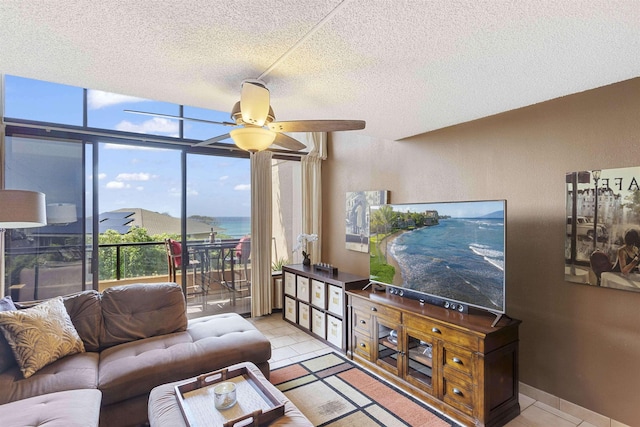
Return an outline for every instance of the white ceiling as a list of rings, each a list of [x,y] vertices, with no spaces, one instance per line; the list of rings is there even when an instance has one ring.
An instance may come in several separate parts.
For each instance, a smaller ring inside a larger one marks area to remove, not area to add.
[[[108,0],[50,0],[46,1],[0,0],[0,73],[9,74],[228,112],[239,97],[241,81],[262,76],[271,91],[271,103],[278,119],[359,119],[368,122],[361,134],[395,140],[640,76],[640,0],[589,0],[350,0]]]

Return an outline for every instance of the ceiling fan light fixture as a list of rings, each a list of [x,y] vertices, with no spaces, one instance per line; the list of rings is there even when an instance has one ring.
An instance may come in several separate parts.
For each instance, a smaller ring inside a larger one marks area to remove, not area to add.
[[[260,81],[244,81],[242,87],[240,106],[243,123],[258,126],[263,126],[267,119],[270,109],[270,98],[269,91]]]
[[[267,129],[259,127],[244,127],[235,129],[230,132],[230,135],[236,145],[240,148],[247,151],[252,152],[262,151],[268,148],[274,141],[276,137],[276,133]]]

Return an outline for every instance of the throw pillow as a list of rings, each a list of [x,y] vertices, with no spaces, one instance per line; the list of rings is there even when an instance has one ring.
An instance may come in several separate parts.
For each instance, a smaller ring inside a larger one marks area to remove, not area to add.
[[[0,374],[16,364],[16,361],[11,348],[6,340],[0,332]],[[6,296],[0,300],[0,312],[15,310],[17,310],[10,296]]]
[[[84,345],[73,325],[64,305],[62,297],[57,297],[30,308],[22,310],[0,312],[0,328],[12,349],[17,362],[24,377],[28,378],[43,367],[65,356],[77,353],[84,352]]]

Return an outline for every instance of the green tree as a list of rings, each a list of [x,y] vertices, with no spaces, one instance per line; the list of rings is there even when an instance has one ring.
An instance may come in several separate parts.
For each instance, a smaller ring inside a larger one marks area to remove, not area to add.
[[[159,275],[166,274],[167,268],[166,252],[163,243],[154,245],[140,245],[120,247],[120,274],[121,278]],[[99,236],[99,245],[130,243],[162,242],[167,238],[179,239],[180,236],[164,234],[150,236],[145,228],[134,227],[127,234],[121,234],[114,230],[108,230]],[[117,247],[113,246],[99,248],[99,280],[112,280],[116,278],[117,258]]]

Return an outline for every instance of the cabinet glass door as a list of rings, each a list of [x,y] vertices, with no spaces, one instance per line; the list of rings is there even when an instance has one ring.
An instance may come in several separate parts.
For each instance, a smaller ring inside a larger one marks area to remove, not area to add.
[[[386,325],[384,321],[377,320],[377,364],[387,370],[397,375],[399,372],[399,354],[402,348],[401,337],[399,329],[399,325]]]
[[[423,388],[431,389],[433,386],[433,359],[435,355],[434,341],[430,338],[422,336],[421,337],[413,336],[417,334],[407,332],[407,380],[414,384]]]

